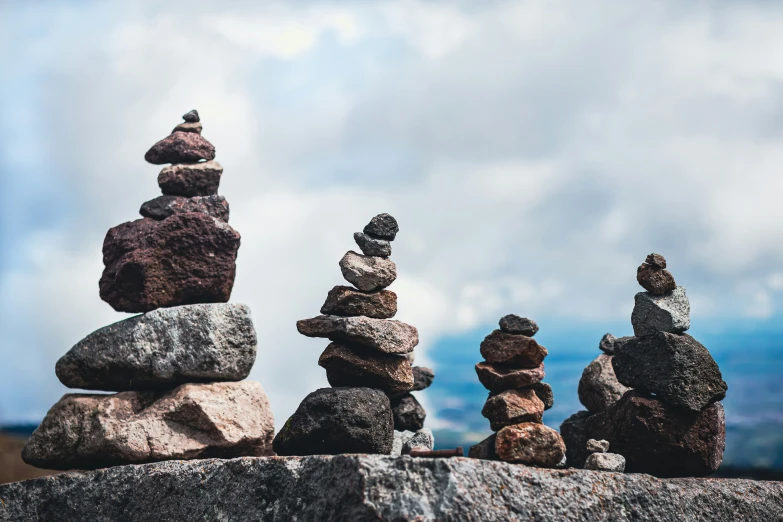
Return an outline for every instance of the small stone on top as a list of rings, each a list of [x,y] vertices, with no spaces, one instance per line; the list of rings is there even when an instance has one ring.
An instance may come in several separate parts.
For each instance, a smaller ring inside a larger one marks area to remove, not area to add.
[[[539,328],[537,324],[533,320],[519,316],[515,314],[508,314],[500,319],[499,324],[501,330],[508,333],[523,335],[530,337],[534,336],[538,332]]]
[[[658,268],[666,268],[667,264],[665,258],[660,254],[654,253],[650,253],[646,258],[645,262]]]
[[[181,117],[187,122],[199,122],[200,118],[198,113],[195,109],[188,112]]]
[[[371,221],[364,227],[363,232],[372,237],[379,239],[394,240],[399,229],[398,223],[394,217],[387,213],[383,213],[373,217]]]

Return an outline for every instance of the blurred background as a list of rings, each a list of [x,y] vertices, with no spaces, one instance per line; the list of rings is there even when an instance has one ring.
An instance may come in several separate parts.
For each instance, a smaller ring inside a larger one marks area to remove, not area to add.
[[[231,203],[231,224],[243,235],[232,301],[250,304],[259,336],[259,356],[251,377],[264,384],[280,427],[308,392],[328,384],[317,360],[326,342],[297,335],[295,320],[317,315],[329,288],[342,282],[338,261],[353,244],[352,236],[375,214],[389,211],[401,223],[393,255],[398,268],[399,318],[420,329],[417,363],[436,369],[434,386],[418,394],[440,447],[467,446],[489,435],[489,425],[480,413],[486,394],[472,367],[480,360],[479,343],[507,312],[534,318],[541,327],[537,339],[549,349],[546,381],[554,385],[555,405],[543,418],[553,428],[580,408],[576,388],[583,368],[597,355],[602,334],[630,335],[636,267],[653,251],[665,254],[677,283],[686,287],[692,304],[692,334],[713,353],[730,388],[726,399],[727,445],[722,473],[773,476],[783,469],[783,213],[783,3],[760,1],[602,1],[366,2],[137,1],[129,2],[0,0],[0,395],[0,482],[34,473],[20,464],[18,454],[24,439],[66,390],[54,375],[55,360],[91,331],[125,317],[98,298],[102,240],[109,227],[137,218],[140,204],[158,195],[157,168],[144,162],[143,154],[195,107],[225,169],[220,191]]]

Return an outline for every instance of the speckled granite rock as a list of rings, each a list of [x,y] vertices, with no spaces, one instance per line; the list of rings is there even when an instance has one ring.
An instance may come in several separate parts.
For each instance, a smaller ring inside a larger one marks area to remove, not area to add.
[[[690,305],[684,287],[679,286],[670,292],[663,295],[654,295],[647,292],[636,293],[634,307],[632,313],[631,320],[635,336],[639,337],[661,331],[675,333],[681,333],[687,331],[690,327]],[[617,342],[613,349],[618,350]]]

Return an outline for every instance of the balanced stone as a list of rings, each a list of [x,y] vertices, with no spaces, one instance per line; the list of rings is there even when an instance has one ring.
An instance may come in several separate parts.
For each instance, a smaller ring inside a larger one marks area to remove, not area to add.
[[[202,213],[175,214],[161,222],[146,218],[122,224],[109,230],[104,241],[103,250],[104,271],[99,284],[101,298],[119,312],[147,312],[158,308],[188,304],[229,301],[236,271],[235,263],[241,235],[226,223]]]
[[[403,455],[409,455],[413,449],[417,449],[432,450],[434,446],[434,437],[430,429],[421,429],[415,433],[403,443],[401,453]]]
[[[201,134],[203,128],[201,122],[184,122],[186,123],[181,123],[176,126],[171,132],[193,132],[199,134]]]
[[[618,472],[622,473],[625,469],[626,462],[625,458],[621,455],[613,453],[593,453],[587,457],[584,465],[584,469],[589,470],[613,472]]]
[[[48,469],[91,469],[117,465],[175,459],[218,458],[270,455],[274,428],[273,415],[266,395],[259,382],[243,381],[234,383],[188,384],[163,392],[131,391],[110,395],[67,394],[52,407],[25,446],[22,457],[28,464]]]
[[[541,381],[545,377],[544,366],[543,362],[537,368],[521,369],[509,368],[484,362],[476,364],[476,371],[480,382],[489,390],[493,392],[499,392],[510,389],[529,387]]]
[[[367,292],[373,292],[385,288],[393,283],[397,278],[396,265],[390,259],[381,257],[360,255],[352,251],[348,251],[339,263],[344,278],[360,290]]]
[[[432,383],[434,381],[435,375],[434,371],[430,368],[418,366],[414,366],[412,369],[414,380],[414,385],[411,391],[421,391],[429,387]]]
[[[603,411],[620,399],[629,388],[619,382],[614,372],[611,355],[601,354],[586,367],[582,374],[578,387],[578,394],[580,402],[591,412],[595,413]]]
[[[613,355],[616,349],[623,344],[634,338],[631,336],[626,336],[617,338],[610,333],[606,333],[602,338],[599,344],[599,349],[605,353],[609,355]]]
[[[495,447],[498,457],[504,461],[547,467],[553,467],[559,464],[565,455],[566,447],[560,435],[554,430],[542,424],[536,423],[522,423],[505,427],[497,433]]]
[[[494,433],[482,441],[470,447],[468,456],[470,458],[486,460],[500,460],[495,450],[495,446],[497,434]]]
[[[217,161],[207,161],[207,162],[187,164],[178,164],[164,167],[159,174],[158,183],[164,195],[192,197],[197,196],[208,196],[217,194],[223,170],[222,166]]]
[[[490,427],[493,431],[497,431],[506,426],[527,422],[541,423],[544,410],[544,405],[532,389],[517,389],[504,391],[499,394],[489,397],[482,410],[482,415],[490,420]]]
[[[247,377],[256,358],[256,335],[248,306],[239,304],[199,304],[160,309],[111,324],[94,332],[78,343],[57,362],[56,373],[61,382],[69,388],[118,391],[168,388],[182,383],[217,381],[238,381]]]
[[[658,268],[665,269],[667,265],[665,258],[660,254],[655,253],[651,253],[646,257],[645,262],[653,266]]]
[[[609,451],[610,445],[609,441],[603,440],[589,439],[586,444],[586,448],[588,452],[593,453],[605,453]]]
[[[533,338],[523,335],[509,333],[499,330],[495,330],[482,341],[480,348],[481,354],[487,362],[495,364],[503,364],[518,368],[534,368],[541,364],[548,353],[546,348],[538,344]]]
[[[198,133],[190,132],[180,132],[178,131],[161,140],[151,147],[145,155],[145,160],[150,163],[158,165],[169,163],[194,163],[204,160],[209,161],[215,159],[215,147]]]
[[[183,120],[190,123],[200,122],[200,118],[198,113],[195,109],[190,111],[182,116]]]
[[[229,222],[229,205],[224,196],[216,195],[208,196],[188,197],[164,195],[143,203],[140,209],[140,214],[145,217],[157,220],[163,220],[175,214],[194,212],[198,212],[203,213],[226,222]]]
[[[400,431],[408,430],[409,431],[417,431],[422,429],[426,416],[426,412],[414,396],[409,393],[392,399],[391,401],[394,423],[394,429]]]
[[[553,407],[554,401],[554,395],[551,386],[547,383],[539,382],[532,385],[531,387],[534,391],[538,397],[544,404],[544,410],[547,410]]]
[[[387,290],[370,293],[362,292],[347,286],[336,286],[329,292],[320,312],[326,315],[351,316],[363,316],[380,319],[393,318],[397,311],[397,296],[394,292]]]
[[[632,313],[631,320],[635,336],[639,337],[657,332],[683,333],[690,328],[690,305],[684,287],[677,287],[672,292],[659,296],[644,292],[637,293],[635,297],[635,305]]]
[[[344,317],[328,315],[322,315],[316,317],[297,321],[297,330],[303,335],[310,337],[317,337],[328,338],[333,341],[355,343],[363,345],[385,353],[394,354],[404,354],[412,351],[419,341],[416,328],[401,321],[376,319],[361,316],[355,317]]]
[[[590,412],[582,410],[572,415],[563,421],[560,427],[560,433],[566,446],[566,459],[569,467],[582,468],[590,452],[587,451],[586,446],[587,442],[590,438],[587,434],[587,421],[591,416]]]
[[[394,436],[393,418],[388,397],[379,390],[367,388],[341,387],[319,389],[307,396],[274,439],[273,449],[279,456],[300,455],[332,455],[346,453],[364,453],[387,454],[391,453]]]
[[[332,387],[348,386],[378,388],[389,394],[395,394],[408,392],[413,388],[414,380],[410,362],[406,357],[381,353],[357,346],[350,346],[343,344],[331,343],[325,350],[319,359],[318,364],[326,369],[328,382]]]
[[[501,330],[508,333],[514,334],[518,334],[532,337],[538,332],[539,328],[535,321],[513,314],[508,314],[500,319],[499,324]]]
[[[626,344],[617,351],[612,362],[618,380],[623,384],[632,388],[653,393],[668,403],[696,411],[701,410],[709,404],[724,398],[728,387],[723,379],[719,368],[707,349],[691,336],[661,332],[636,339]]]
[[[390,256],[392,251],[390,242],[387,240],[374,238],[362,232],[354,232],[354,238],[357,244],[365,255],[386,257]]]
[[[675,289],[676,284],[672,274],[669,271],[647,263],[644,263],[637,268],[637,280],[640,285],[653,295],[663,295]]]
[[[399,230],[398,223],[394,217],[386,213],[382,213],[372,218],[372,220],[364,227],[363,232],[375,238],[389,240],[394,240]]]

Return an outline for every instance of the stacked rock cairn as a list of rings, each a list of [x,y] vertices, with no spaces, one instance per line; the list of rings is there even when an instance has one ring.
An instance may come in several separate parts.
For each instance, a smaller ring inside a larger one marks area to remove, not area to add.
[[[164,195],[141,205],[142,218],[108,230],[103,247],[105,269],[100,281],[100,297],[118,311],[142,313],[93,332],[67,352],[56,364],[56,375],[69,388],[118,392],[111,394],[68,393],[52,407],[23,450],[23,458],[29,464],[48,469],[84,469],[176,459],[270,455],[275,426],[267,397],[259,382],[244,381],[256,360],[257,338],[248,306],[228,303],[234,282],[235,264],[241,236],[228,225],[228,204],[217,192],[222,169],[214,160],[215,147],[200,135],[202,127],[197,112],[191,110],[169,136],[154,145],[144,157],[152,164],[172,163],[161,171],[158,180]]]
[[[646,473],[662,477],[706,476],[716,471],[721,463],[725,444],[725,414],[721,402],[728,390],[718,366],[707,349],[692,337],[684,333],[690,326],[690,305],[684,288],[676,284],[663,256],[652,253],[637,270],[637,280],[646,291],[636,294],[631,320],[635,336],[619,338],[606,334],[598,347],[604,352],[586,368],[579,385],[579,398],[588,410],[578,412],[562,422],[561,432],[566,442],[568,465],[575,467],[586,466],[588,439],[604,440],[626,460],[626,471]]]
[[[425,416],[423,408],[409,392],[428,388],[435,375],[429,368],[412,367],[410,356],[419,341],[416,327],[392,319],[397,313],[397,295],[386,288],[397,278],[396,265],[390,258],[391,244],[399,230],[397,222],[390,214],[379,214],[360,232],[354,233],[354,238],[364,255],[349,250],[339,262],[343,277],[355,287],[336,286],[328,294],[318,317],[297,321],[298,332],[309,337],[328,338],[331,342],[320,356],[319,363],[326,371],[330,388],[319,389],[306,397],[275,438],[274,449],[278,455],[304,455],[357,453],[392,454],[396,430],[415,432],[416,438],[410,444],[432,448],[432,433],[421,431]],[[402,433],[397,445],[402,446]]]
[[[549,351],[532,337],[540,330],[533,320],[514,315],[507,315],[499,320],[500,329],[492,332],[481,342],[480,351],[486,361],[476,364],[476,371],[480,381],[490,392],[481,414],[490,420],[490,429],[496,433],[471,448],[469,457],[491,460],[499,460],[543,467],[555,467],[562,464],[566,448],[560,433],[542,424],[543,412],[553,406],[554,399],[551,386],[541,381],[545,377],[544,360]]]

